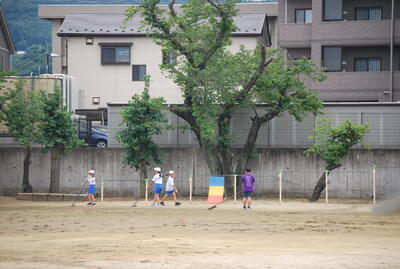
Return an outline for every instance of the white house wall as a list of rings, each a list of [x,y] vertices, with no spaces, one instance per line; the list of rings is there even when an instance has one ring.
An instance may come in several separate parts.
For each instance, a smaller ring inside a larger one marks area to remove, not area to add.
[[[167,103],[182,103],[183,99],[176,85],[162,74],[159,66],[162,61],[162,57],[161,48],[155,44],[152,38],[140,37],[94,37],[94,45],[86,45],[86,39],[83,37],[68,37],[68,67],[69,75],[74,76],[75,90],[74,103],[76,108],[81,108],[88,109],[92,108],[105,107],[108,102],[126,102],[136,93],[140,93],[143,89],[144,85],[144,81],[132,81],[132,64],[146,65],[146,73],[151,76],[150,94],[154,97],[163,97]],[[132,42],[131,53],[131,63],[126,65],[118,64],[113,64],[101,65],[101,47],[97,44],[102,42],[107,43],[123,43]],[[237,51],[241,44],[248,48],[255,48],[257,42],[255,37],[235,37],[231,47],[233,51]],[[92,97],[100,97],[100,105],[92,105]]]

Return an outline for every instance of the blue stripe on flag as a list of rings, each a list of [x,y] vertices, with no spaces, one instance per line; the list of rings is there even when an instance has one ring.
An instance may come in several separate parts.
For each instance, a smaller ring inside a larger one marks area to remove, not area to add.
[[[224,177],[210,177],[209,180],[209,186],[224,186]]]

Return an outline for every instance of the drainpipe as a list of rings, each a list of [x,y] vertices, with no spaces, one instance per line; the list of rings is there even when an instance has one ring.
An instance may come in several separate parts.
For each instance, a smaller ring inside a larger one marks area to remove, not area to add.
[[[284,21],[286,25],[288,23],[287,16],[287,0],[284,0],[285,15],[285,21]]]
[[[392,0],[391,17],[391,30],[390,57],[390,98],[390,102],[393,102],[393,63],[394,45],[394,0]]]

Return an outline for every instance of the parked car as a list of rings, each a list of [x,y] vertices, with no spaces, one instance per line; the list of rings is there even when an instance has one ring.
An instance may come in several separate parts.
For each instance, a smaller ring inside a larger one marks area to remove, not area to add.
[[[88,146],[91,146],[101,148],[106,148],[108,144],[108,134],[95,128],[89,128],[89,132],[88,133],[86,125],[80,125],[79,134],[79,138],[83,139]]]

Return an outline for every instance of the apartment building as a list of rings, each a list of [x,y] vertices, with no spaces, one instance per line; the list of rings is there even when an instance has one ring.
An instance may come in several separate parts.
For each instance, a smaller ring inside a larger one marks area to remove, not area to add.
[[[151,76],[150,95],[157,97],[161,96],[169,103],[181,103],[183,99],[177,86],[161,72],[159,65],[168,58],[162,53],[162,49],[141,29],[140,17],[136,16],[127,26],[125,30],[121,28],[126,6],[44,5],[39,5],[39,16],[52,21],[52,43],[53,53],[62,56],[53,58],[53,73],[62,73],[73,77],[74,90],[73,105],[74,109],[95,109],[107,106],[107,103],[126,102],[131,98],[133,94],[141,92],[144,86],[144,73]],[[277,3],[245,3],[237,5],[239,11],[234,23],[239,27],[233,35],[233,43],[229,49],[238,50],[241,45],[250,48],[255,48],[262,39],[275,47],[277,43],[276,33],[277,9]]]
[[[400,0],[278,0],[278,46],[287,49],[289,58],[298,58],[304,56],[310,58],[325,68],[328,76],[327,80],[321,83],[309,83],[310,88],[320,92],[320,96],[324,101],[345,102],[354,101],[361,102],[393,102],[400,101]]]

